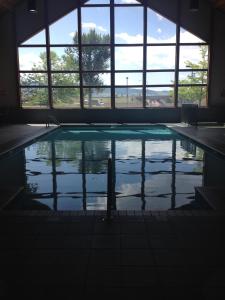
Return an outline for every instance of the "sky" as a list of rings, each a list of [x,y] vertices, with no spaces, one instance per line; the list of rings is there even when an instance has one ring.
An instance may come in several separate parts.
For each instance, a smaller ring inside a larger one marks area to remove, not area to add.
[[[115,7],[115,42],[118,44],[130,44],[143,43],[143,7],[134,7]],[[148,43],[176,43],[176,28],[175,24],[152,10],[148,8],[147,37]],[[94,9],[90,7],[82,7],[81,11],[82,17],[82,32],[87,33],[90,29],[94,29],[101,34],[110,34],[110,14],[109,7],[95,7]],[[77,30],[77,11],[75,10],[50,26],[50,44],[73,44],[73,38],[74,34]],[[143,47],[139,46],[133,47],[115,47],[115,70],[142,70],[143,66]],[[175,46],[150,46],[147,50],[147,69],[174,69],[175,65]],[[20,48],[19,52],[20,70],[30,70],[34,62],[37,63],[40,61],[39,56],[40,52],[43,52],[44,48]],[[194,63],[198,63],[200,56],[198,46],[181,46],[180,51],[180,68],[186,68],[185,61],[190,60]],[[170,84],[175,74],[171,73],[147,74],[147,84]],[[116,84],[122,85],[129,77],[128,84],[142,85],[142,80],[139,73],[128,73],[126,74],[116,74]],[[180,41],[185,43],[204,42],[185,30],[181,29]],[[23,44],[45,44],[45,32],[43,31]],[[89,4],[102,3],[108,3],[109,0],[90,0]],[[134,0],[116,0],[116,3],[134,3]],[[63,54],[64,48],[58,48],[58,55]],[[180,76],[187,76],[187,73]],[[108,83],[108,75],[107,79],[105,83]]]

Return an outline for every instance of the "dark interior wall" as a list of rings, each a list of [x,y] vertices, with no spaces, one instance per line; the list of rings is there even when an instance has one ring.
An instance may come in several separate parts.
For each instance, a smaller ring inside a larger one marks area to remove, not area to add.
[[[27,1],[23,1],[16,9],[17,38],[19,43],[20,43],[26,40],[31,36],[44,28],[45,20],[45,14],[44,10],[45,6],[45,0],[37,0],[37,7],[38,13],[32,14],[27,11]],[[51,23],[65,15],[67,13],[76,8],[79,2],[80,1],[68,0],[64,1],[60,0],[48,0],[47,5],[48,3],[48,10],[49,14],[48,16],[50,23]]]
[[[27,1],[20,2],[22,3],[15,8],[16,27],[17,39],[18,43],[20,43],[29,38],[33,35],[33,32],[37,32],[43,29],[44,27],[44,0],[38,0],[37,2],[36,0],[38,13],[29,13],[27,9]]]
[[[154,123],[165,122],[172,123],[180,121],[180,109],[167,108],[163,109],[159,109],[118,109],[114,110],[106,109],[87,109],[83,110],[73,109],[42,110],[36,109],[31,109],[15,111],[15,115],[11,117],[14,121],[22,123],[24,122],[29,123],[33,122],[36,123],[45,123],[49,115],[53,115],[56,119],[62,123],[76,123],[83,122],[111,123],[115,122],[128,123],[145,123],[149,122]]]
[[[2,159],[1,161],[0,176],[1,186],[7,189],[24,186],[25,180],[25,166],[24,153],[22,150],[13,156],[9,157],[6,159]]]
[[[190,1],[185,0],[181,0],[181,13],[180,20],[181,26],[188,30],[202,39],[207,42],[210,43],[211,35],[211,5],[209,5],[208,1],[203,0],[199,0],[199,11],[193,12],[192,13],[189,9]]]
[[[14,33],[13,18],[10,12],[0,18],[0,39],[5,42],[0,44],[0,107],[6,106],[18,107],[17,90],[17,81],[15,37]],[[176,22],[177,14],[177,3],[180,2],[181,10],[180,22],[184,28],[196,34],[203,39],[209,41],[211,32],[211,14],[212,10],[208,2],[204,0],[200,0],[200,8],[199,12],[190,12],[188,8],[189,0],[149,0],[149,5],[158,12]],[[225,100],[221,95],[221,91],[225,88],[225,60],[224,56],[225,50],[225,22],[224,13],[214,11],[214,43],[212,50],[211,86],[209,103],[213,106],[220,106],[224,104]],[[17,6],[15,11],[16,17],[16,27],[19,40],[22,41],[30,36],[34,32],[40,31],[44,23],[44,15],[43,10],[44,4],[44,0],[37,0],[39,12],[36,14],[30,14],[27,12],[26,1]],[[107,115],[100,111],[78,111],[60,110],[55,112],[63,117],[67,113],[69,120],[84,120],[88,117],[94,118],[107,121],[109,117],[116,120],[118,114],[127,118],[132,122],[134,110],[123,110],[108,111]],[[62,16],[72,9],[76,7],[78,1],[70,0],[63,1],[61,0],[48,0],[50,8],[49,16],[52,22]],[[161,121],[166,122],[165,117],[169,110],[164,108],[157,111],[157,123],[159,118]],[[141,117],[143,115],[143,122],[151,110],[137,110]],[[204,120],[206,116],[210,117],[210,110],[207,110],[200,114]],[[29,116],[35,116],[29,110],[23,114]],[[174,117],[180,110],[174,109]],[[155,115],[156,110],[153,109],[151,116]],[[39,110],[34,110],[36,114],[41,114]],[[180,116],[177,115],[175,119],[179,120]],[[213,118],[216,116],[213,111]]]
[[[225,163],[224,158],[220,158],[211,153],[207,152],[205,152],[204,161],[204,186],[217,186],[224,187],[225,169]]]
[[[11,13],[7,13],[9,14],[3,16],[0,20],[0,79],[0,107],[16,107],[17,93],[17,76],[16,57],[15,36],[13,24],[13,17]]]
[[[15,123],[46,123],[50,115],[54,116],[59,122],[64,123],[112,123],[116,122],[123,123],[177,123],[181,121],[181,108],[153,108],[151,109],[117,109],[113,110],[107,109],[87,109],[83,110],[75,109],[54,109],[50,110],[46,109],[25,109],[27,110],[20,109],[12,112],[10,122]],[[206,108],[199,108],[197,119],[202,122],[216,122],[216,121],[225,123],[225,109],[217,108],[215,107],[210,109]]]
[[[211,105],[216,106],[225,106],[225,13],[215,10],[214,17],[213,38],[212,49],[212,55],[211,78],[211,87],[209,97]]]

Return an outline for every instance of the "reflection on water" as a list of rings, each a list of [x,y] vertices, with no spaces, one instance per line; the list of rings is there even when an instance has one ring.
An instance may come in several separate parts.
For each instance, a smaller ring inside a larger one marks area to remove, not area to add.
[[[109,132],[94,131],[84,132],[71,130],[63,130],[43,138],[39,141],[24,149],[24,158],[25,180],[26,189],[24,194],[10,205],[8,209],[85,210],[106,210],[107,194],[107,159],[112,156],[113,166],[113,208],[119,210],[159,210],[199,208],[200,204],[195,201],[194,194],[194,186],[202,186],[203,178],[203,161],[204,151],[198,147],[167,130],[157,133],[149,133],[145,130],[122,131],[117,135],[115,131]]]

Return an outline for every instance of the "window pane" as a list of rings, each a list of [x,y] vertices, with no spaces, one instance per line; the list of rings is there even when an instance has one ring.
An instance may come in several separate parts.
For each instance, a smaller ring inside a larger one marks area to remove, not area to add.
[[[148,9],[148,14],[147,19],[148,17],[147,26],[147,31],[148,29],[147,38],[147,42],[150,43],[176,43],[176,24],[170,21],[164,17],[154,11],[150,9]]]
[[[175,67],[175,46],[151,46],[147,47],[147,69],[174,69]]]
[[[132,0],[114,0],[115,4],[126,4],[124,5],[131,4],[142,4],[138,1]]]
[[[121,85],[125,86],[128,85],[142,85],[143,83],[143,73],[115,73],[115,85]]]
[[[42,44],[46,44],[46,39],[45,30],[42,30],[42,31],[33,36],[29,39],[27,40],[23,43],[21,44],[23,45],[27,45]]]
[[[65,16],[54,23],[49,27],[50,35],[50,43],[53,44],[73,44],[78,42],[77,37],[78,26],[77,15],[77,10],[75,10]]]
[[[95,86],[110,85],[111,83],[111,74],[109,73],[96,73],[90,72],[92,73],[83,73],[83,85],[86,86]]]
[[[174,72],[147,72],[147,80],[146,85],[161,85],[174,84],[175,74]]]
[[[110,0],[90,0],[84,3],[86,5],[101,4],[109,4],[110,2]]]
[[[130,44],[143,43],[143,7],[116,7],[115,10],[115,43]]]
[[[27,86],[33,86],[48,85],[48,78],[46,73],[20,73],[20,85]]]
[[[79,75],[78,73],[53,73],[52,76],[52,84],[56,86],[71,86],[78,85],[80,84]]]
[[[190,32],[189,32],[182,28],[180,28],[180,43],[204,43],[206,42],[196,36]]]
[[[178,92],[178,103],[180,107],[183,104],[197,104],[200,106],[206,106],[207,102],[207,87],[191,86],[189,87],[179,87]]]
[[[143,107],[143,92],[142,88],[136,88],[128,87],[130,88],[122,87],[120,88],[116,88],[115,91],[115,103],[117,108],[139,108]]]
[[[208,46],[180,46],[180,63],[179,68],[186,68],[203,69],[207,69],[208,67]]]
[[[149,107],[173,107],[174,105],[174,90],[173,88],[163,87],[160,87],[156,88],[148,88],[146,91],[146,106]]]
[[[109,43],[110,41],[110,9],[106,7],[84,7],[86,8],[82,8],[82,43],[85,44],[102,44]]]
[[[143,47],[142,47],[136,46],[138,47],[115,47],[115,69],[118,70],[142,70],[143,68]]]
[[[22,107],[25,108],[43,108],[48,107],[48,89],[46,88],[21,88],[21,99]]]
[[[201,71],[193,71],[195,70],[188,72],[179,72],[179,83],[182,84],[207,84],[207,72]]]
[[[111,89],[109,88],[97,88],[99,89],[91,88],[84,88],[83,93],[84,91],[84,107],[87,108],[110,108],[111,106]]]
[[[34,70],[43,71],[47,70],[46,48],[44,47],[34,47],[36,48],[31,47],[27,48],[26,47],[24,48],[19,48],[19,69],[21,70],[25,70],[29,71]]]
[[[110,68],[110,49],[109,47],[99,46],[95,47],[89,46],[87,47],[82,47],[82,69],[85,71],[98,71],[109,70]]]
[[[56,108],[80,108],[80,90],[77,88],[54,88],[52,89],[53,93],[53,106]]]
[[[79,70],[78,47],[52,47],[51,50],[51,68],[52,70],[63,71],[74,71]]]

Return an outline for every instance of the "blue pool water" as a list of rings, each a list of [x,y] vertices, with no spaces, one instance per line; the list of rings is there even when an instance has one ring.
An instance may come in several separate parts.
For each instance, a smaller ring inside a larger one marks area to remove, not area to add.
[[[202,186],[207,181],[214,180],[212,174],[204,172],[206,163],[213,165],[212,156],[202,149],[164,126],[151,126],[147,127],[137,126],[112,126],[110,127],[62,127],[36,141],[13,155],[1,160],[1,186],[25,186],[24,191],[4,209],[14,210],[53,210],[57,211],[74,210],[105,210],[107,202],[107,160],[112,157],[113,169],[113,209],[120,210],[159,210],[182,209],[194,209],[209,208],[205,203],[200,203],[195,200],[195,186]]]

